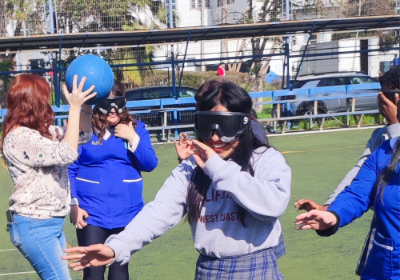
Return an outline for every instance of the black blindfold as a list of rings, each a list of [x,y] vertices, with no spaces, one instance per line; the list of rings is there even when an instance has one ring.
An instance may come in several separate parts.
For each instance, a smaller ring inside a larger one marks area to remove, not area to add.
[[[117,97],[112,97],[104,99],[99,103],[96,105],[101,113],[105,114],[109,114],[113,108],[115,109],[116,113],[122,113],[125,109],[126,104],[125,97],[121,96],[115,96]]]
[[[235,138],[243,134],[246,130],[251,124],[250,118],[248,114],[242,113],[232,112],[210,111],[197,111],[195,114],[195,130],[198,137],[204,141],[209,140],[212,136],[214,131],[216,131],[221,140],[226,143],[232,142]]]

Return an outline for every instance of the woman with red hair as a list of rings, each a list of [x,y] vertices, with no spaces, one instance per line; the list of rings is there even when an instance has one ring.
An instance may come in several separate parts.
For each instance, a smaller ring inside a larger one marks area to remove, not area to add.
[[[78,143],[87,142],[91,137],[91,105],[84,105],[85,101],[97,94],[92,92],[95,86],[86,91],[82,91],[86,78],[82,78],[78,86],[78,76],[74,77],[73,90],[70,94],[64,85],[64,94],[70,105],[68,128],[54,126],[54,113],[49,103],[51,91],[47,82],[39,76],[30,74],[23,74],[16,77],[13,81],[7,96],[7,113],[4,120],[2,137],[0,147],[2,151],[15,187],[9,201],[7,230],[9,231],[11,241],[28,260],[39,275],[41,279],[70,279],[67,262],[61,260],[66,244],[63,228],[65,217],[70,211],[70,190],[68,180],[67,165],[75,161],[78,157]]]

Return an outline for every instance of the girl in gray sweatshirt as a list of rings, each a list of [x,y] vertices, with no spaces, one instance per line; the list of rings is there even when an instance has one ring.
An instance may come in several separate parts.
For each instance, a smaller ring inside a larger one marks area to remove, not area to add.
[[[286,209],[290,196],[291,171],[281,153],[254,137],[251,128],[250,113],[253,103],[247,92],[229,81],[215,84],[205,84],[196,95],[196,109],[195,128],[199,140],[187,141],[187,152],[192,155],[177,166],[161,188],[153,201],[147,204],[122,232],[109,238],[105,244],[92,245],[87,248],[79,247],[67,249],[68,253],[76,252],[81,254],[67,256],[65,259],[81,259],[72,265],[75,271],[89,266],[106,265],[117,262],[123,264],[129,262],[131,255],[179,223],[185,216],[190,225],[195,247],[200,254],[196,266],[195,279],[284,279],[278,269],[276,252],[272,249],[280,243],[281,225],[279,219]]]

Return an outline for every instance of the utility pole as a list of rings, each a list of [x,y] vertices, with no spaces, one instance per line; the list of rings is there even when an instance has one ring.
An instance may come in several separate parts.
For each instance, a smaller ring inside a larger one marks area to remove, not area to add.
[[[204,27],[206,25],[205,22],[205,0],[199,0],[199,2],[197,3],[201,4],[200,10],[201,12],[201,27]],[[204,42],[203,40],[200,42],[201,46],[201,59],[204,59],[204,54],[205,50],[204,46]],[[206,71],[206,66],[205,68],[204,62],[201,62],[201,71],[204,72]]]
[[[395,33],[397,33],[397,40],[399,51],[399,58],[400,56],[400,30],[399,30]],[[399,4],[400,6],[399,0],[396,0],[396,5],[395,10],[396,8],[396,14],[399,15],[400,13],[400,8]]]
[[[175,66],[174,49],[174,45],[171,45],[171,55],[172,73],[172,87],[173,95],[177,100],[178,98],[176,88],[176,79]],[[173,15],[172,0],[170,0],[168,1],[169,5],[169,26],[172,30],[173,26]]]

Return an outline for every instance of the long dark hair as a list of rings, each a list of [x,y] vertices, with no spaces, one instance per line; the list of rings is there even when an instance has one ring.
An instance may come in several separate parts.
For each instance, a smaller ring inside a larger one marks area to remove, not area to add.
[[[108,115],[101,113],[97,106],[93,108],[92,125],[93,132],[97,134],[100,143],[101,143],[105,134],[107,127],[107,119]],[[110,97],[117,96],[125,96],[125,88],[123,84],[117,80],[114,80],[114,83]],[[120,115],[117,111],[117,115],[121,116],[121,119],[119,123],[125,124],[129,124],[131,121],[135,129],[137,125],[136,119],[130,115],[126,108]]]
[[[242,112],[250,115],[252,107],[252,100],[248,93],[241,87],[231,82],[215,81],[210,81],[200,87],[195,96],[196,102],[196,109],[200,111],[208,111],[218,105],[224,106],[231,112]],[[204,173],[203,169],[196,167],[193,172],[188,192],[187,203],[188,211],[186,219],[191,225],[196,223],[200,216],[202,208],[204,204],[207,192],[211,183],[211,179]],[[248,172],[253,176],[254,172],[250,164],[250,160],[253,150],[263,146],[269,148],[270,146],[263,143],[255,137],[251,129],[247,129],[245,133],[240,136],[238,145],[234,152],[228,157],[242,167],[241,170]],[[245,225],[244,220],[246,212],[243,208],[239,206],[239,217],[242,224]]]
[[[381,200],[383,201],[383,193],[385,188],[389,181],[393,179],[396,172],[396,168],[398,164],[400,156],[400,141],[397,141],[396,145],[393,152],[392,157],[388,165],[381,172],[375,185],[376,192],[376,196],[380,195]],[[382,88],[391,89],[400,89],[400,64],[387,72],[382,76],[379,79]],[[396,104],[397,106],[400,104]]]

